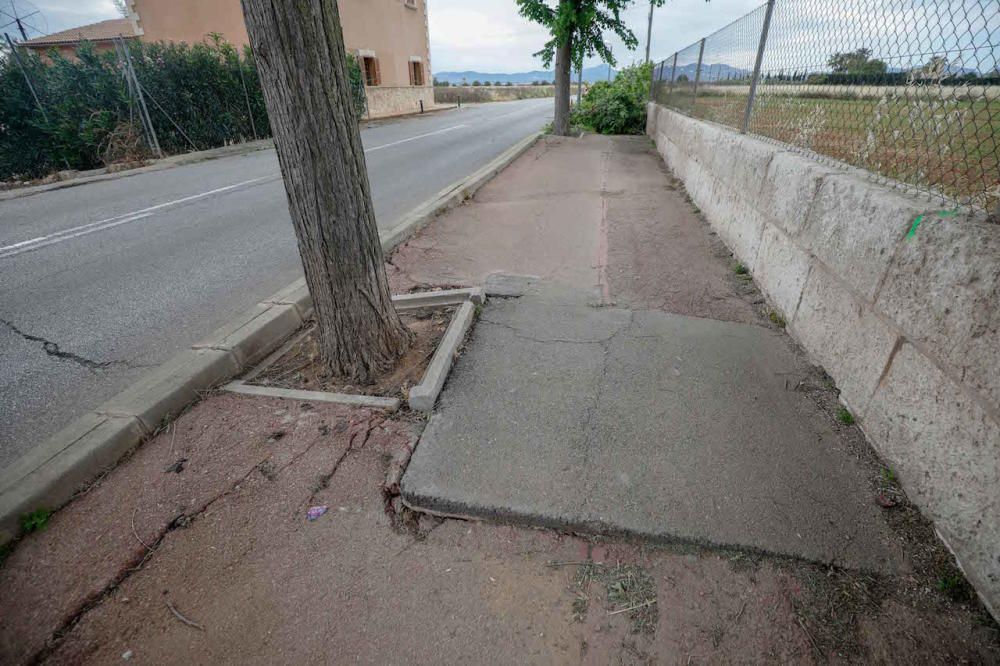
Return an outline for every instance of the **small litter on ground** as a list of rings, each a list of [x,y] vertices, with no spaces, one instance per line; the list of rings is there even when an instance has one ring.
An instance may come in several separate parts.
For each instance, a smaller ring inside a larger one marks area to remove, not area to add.
[[[325,505],[310,508],[307,513],[307,519],[312,522],[317,520],[329,511],[329,507]]]

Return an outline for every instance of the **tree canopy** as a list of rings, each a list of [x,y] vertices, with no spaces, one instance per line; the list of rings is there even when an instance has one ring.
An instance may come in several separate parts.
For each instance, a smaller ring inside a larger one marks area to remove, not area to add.
[[[834,73],[863,75],[882,74],[888,70],[885,62],[871,57],[872,51],[868,48],[860,48],[854,51],[833,54],[828,61],[828,66],[830,66]]]
[[[584,58],[599,55],[603,61],[613,66],[617,63],[605,38],[606,33],[616,34],[630,51],[638,47],[638,39],[623,21],[621,13],[634,4],[636,0],[563,0],[552,6],[544,0],[516,0],[521,16],[549,28],[551,39],[535,55],[541,58],[545,67],[551,66],[557,47],[566,44],[567,40],[572,40],[572,59],[574,67],[581,68]],[[666,0],[651,0],[653,6],[658,7],[664,4]]]

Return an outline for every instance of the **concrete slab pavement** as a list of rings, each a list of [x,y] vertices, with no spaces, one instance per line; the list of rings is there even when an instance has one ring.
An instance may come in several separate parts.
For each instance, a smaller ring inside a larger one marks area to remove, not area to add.
[[[806,564],[759,559],[735,552],[649,546],[399,512],[385,505],[385,457],[409,443],[415,424],[403,419],[329,405],[223,395],[206,399],[52,520],[46,530],[28,536],[0,567],[0,659],[5,663],[83,664],[134,663],[259,663],[558,664],[771,662],[808,664],[840,659],[914,657],[940,663],[996,661],[1000,648],[969,613],[931,590],[914,605],[899,587]],[[639,581],[649,612],[633,616],[609,589],[615,582]],[[857,615],[861,626],[848,632],[830,619]],[[305,516],[312,506],[327,506],[328,512],[312,523]],[[179,620],[171,607],[202,630]]]
[[[591,307],[592,295],[543,284],[520,298],[488,302],[415,453],[401,486],[405,502],[419,510],[589,532],[636,535],[657,540],[746,548],[848,567],[887,572],[902,568],[902,555],[875,502],[866,475],[827,417],[797,386],[811,373],[780,333],[765,328],[646,310]]]
[[[0,563],[0,661],[7,663],[366,663],[780,663],[867,662],[992,663],[1000,659],[1000,636],[969,596],[946,551],[905,498],[884,514],[913,568],[871,573],[734,550],[590,537],[412,513],[396,497],[399,461],[409,452],[424,421],[405,412],[389,415],[316,403],[224,394],[209,396],[50,519],[47,529],[26,536]],[[580,358],[559,371],[593,385],[633,383],[624,396],[655,395],[662,399],[690,374],[669,361],[674,347],[699,349],[707,334],[685,338],[671,327],[679,310],[713,332],[736,324],[706,320],[720,304],[718,319],[755,321],[745,339],[778,334],[753,308],[754,294],[736,277],[678,191],[662,187],[634,200],[677,210],[662,218],[616,210],[607,174],[595,191],[604,213],[569,221],[558,214],[506,218],[506,234],[569,240],[558,252],[512,242],[481,247],[494,234],[478,198],[506,196],[487,185],[471,203],[448,212],[392,258],[392,279],[399,292],[415,277],[446,287],[458,273],[480,277],[520,267],[521,279],[488,279],[487,290],[527,293],[521,301],[496,299],[477,330],[536,356],[543,370],[554,349]],[[558,146],[571,142],[580,161],[592,150],[613,174],[626,160],[659,162],[634,150],[638,139],[589,137],[581,141],[547,140],[511,167],[545,177],[544,155],[564,159]],[[657,305],[654,292],[627,288],[615,275],[629,276],[629,261],[641,279],[670,280],[679,266],[654,260],[673,244],[687,249],[680,255],[687,276]],[[645,357],[662,348],[664,356],[640,371],[638,381],[615,375],[636,364],[630,348]],[[778,392],[770,353],[752,365],[769,391]],[[831,441],[829,456],[859,465],[872,462],[856,447],[847,455]],[[545,292],[554,300],[540,317],[519,309]],[[763,458],[749,469],[764,489],[770,472]],[[657,244],[654,226],[670,219],[671,243]],[[542,398],[572,406],[582,392],[552,393]],[[529,458],[508,460],[511,467],[547,464],[536,449]],[[511,427],[524,429],[533,405],[525,402]],[[555,413],[551,434],[579,423]],[[535,192],[536,201],[558,212],[560,199]],[[540,391],[567,378],[539,372]],[[596,433],[605,434],[596,401],[589,415]],[[330,509],[313,523],[305,515],[313,505]],[[733,495],[719,484],[718,500],[730,509]],[[735,356],[745,342],[742,332],[724,358]],[[686,417],[717,428],[709,413]],[[276,301],[305,306],[292,292]],[[747,396],[736,396],[735,405],[756,409]],[[639,440],[650,434],[637,426],[626,434]],[[637,424],[659,423],[653,413],[639,416]],[[480,214],[479,235],[464,223]],[[453,231],[465,240],[452,243],[441,230]],[[682,374],[656,375],[656,364]],[[711,365],[701,373],[711,380],[718,367]],[[797,471],[797,457],[780,469]],[[643,482],[641,467],[626,470]],[[654,470],[671,481],[670,467]],[[186,624],[171,608],[203,629]]]

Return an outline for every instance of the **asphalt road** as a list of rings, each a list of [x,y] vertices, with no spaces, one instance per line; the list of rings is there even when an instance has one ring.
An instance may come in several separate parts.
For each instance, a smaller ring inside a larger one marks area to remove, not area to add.
[[[211,332],[228,319],[302,275],[274,150],[255,153],[44,193],[0,203],[0,469],[75,418],[114,395],[145,372]],[[553,101],[545,99],[482,105],[371,125],[362,131],[379,228],[390,230],[407,211],[485,164],[551,119]]]

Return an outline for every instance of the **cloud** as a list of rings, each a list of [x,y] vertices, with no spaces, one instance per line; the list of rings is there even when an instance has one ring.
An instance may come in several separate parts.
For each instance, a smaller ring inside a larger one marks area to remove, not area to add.
[[[20,0],[17,4],[25,6],[33,5],[40,13],[40,18],[36,16],[28,20],[43,33],[52,33],[99,21],[119,17],[111,0]]]
[[[541,61],[532,55],[542,48],[548,37],[544,29],[519,17],[514,0],[428,0],[432,63],[435,71],[459,71],[471,69],[486,72],[513,72],[541,69]],[[762,0],[713,0],[710,4],[700,0],[671,0],[655,12],[651,54],[654,59],[661,59],[760,6]],[[648,6],[643,0],[638,0],[634,6],[623,14],[624,21],[640,39],[638,51],[628,52],[618,38],[608,39],[617,60],[626,64],[644,58]],[[599,64],[600,59],[586,62],[587,66]]]
[[[433,69],[440,71],[452,71],[470,69],[494,72],[512,72],[539,69],[542,63],[533,56],[548,40],[544,28],[519,17],[515,0],[428,0]],[[656,10],[651,53],[655,59],[662,59],[759,6],[762,0],[713,0],[709,3],[699,0],[669,0],[665,6]],[[111,0],[30,0],[45,16],[48,32],[54,32],[118,16]],[[648,7],[643,0],[637,0],[635,6],[623,14],[625,21],[640,39],[640,49],[629,54],[617,38],[609,40],[617,59],[626,64],[643,58]],[[600,64],[595,58],[586,65]]]

